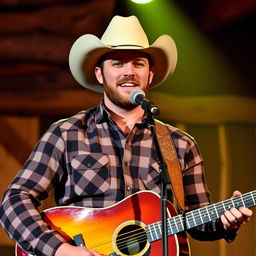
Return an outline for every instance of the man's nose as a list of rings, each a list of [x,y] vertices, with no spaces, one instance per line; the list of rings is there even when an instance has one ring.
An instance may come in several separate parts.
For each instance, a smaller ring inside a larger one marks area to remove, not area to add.
[[[130,63],[126,63],[125,65],[124,72],[124,76],[127,77],[134,77],[135,75],[134,68],[132,64]]]

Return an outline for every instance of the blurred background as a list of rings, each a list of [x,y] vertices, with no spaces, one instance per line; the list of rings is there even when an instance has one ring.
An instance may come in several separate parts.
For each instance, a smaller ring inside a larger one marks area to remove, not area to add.
[[[255,189],[256,171],[255,145],[256,141],[256,98],[255,79],[256,39],[255,35],[256,19],[256,0],[199,0],[195,1],[175,0],[154,0],[146,4],[138,4],[128,0],[46,0],[42,1],[26,0],[1,0],[0,5],[0,156],[0,197],[30,153],[35,144],[52,122],[96,105],[101,100],[101,95],[88,91],[79,85],[71,76],[68,65],[68,54],[73,43],[81,34],[90,33],[100,37],[114,15],[137,15],[152,43],[161,35],[166,33],[172,36],[177,45],[179,55],[177,68],[172,77],[151,92],[150,98],[161,110],[160,119],[180,128],[193,136],[198,143],[205,162],[206,179],[214,202],[227,199],[235,188],[245,192]],[[231,255],[235,256],[242,255],[256,256],[256,221],[254,216],[251,222],[240,230],[237,238],[231,245],[222,241],[210,242],[200,242],[190,239],[191,255],[226,256]],[[0,256],[14,255],[14,244],[0,227]],[[51,199],[43,203],[42,209],[50,207],[53,203]]]

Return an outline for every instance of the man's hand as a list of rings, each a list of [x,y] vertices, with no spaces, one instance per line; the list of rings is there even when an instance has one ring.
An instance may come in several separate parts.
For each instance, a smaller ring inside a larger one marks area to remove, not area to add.
[[[58,248],[55,254],[55,256],[103,256],[105,255],[96,252],[88,248],[83,247],[73,246],[67,243],[64,243]]]
[[[237,229],[248,222],[253,213],[251,210],[245,207],[240,207],[239,209],[233,208],[232,208],[224,213],[221,217],[221,220],[224,226],[224,229],[228,230]],[[233,197],[241,195],[241,192],[239,191],[234,191],[233,193]]]

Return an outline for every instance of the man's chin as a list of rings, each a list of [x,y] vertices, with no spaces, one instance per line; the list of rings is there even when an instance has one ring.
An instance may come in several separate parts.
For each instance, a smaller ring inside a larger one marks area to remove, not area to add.
[[[137,105],[135,105],[129,102],[124,102],[118,101],[120,102],[113,102],[114,104],[122,108],[127,110],[131,110],[137,107]]]

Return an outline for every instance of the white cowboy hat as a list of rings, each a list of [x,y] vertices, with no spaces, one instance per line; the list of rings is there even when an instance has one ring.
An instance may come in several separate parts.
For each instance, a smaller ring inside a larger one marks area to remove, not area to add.
[[[177,61],[177,48],[172,38],[168,35],[162,35],[150,46],[146,35],[137,17],[133,16],[126,17],[114,16],[103,35],[101,39],[91,34],[86,34],[78,38],[73,45],[70,51],[69,58],[69,65],[72,74],[79,84],[80,84],[84,87],[97,92],[103,92],[103,87],[98,82],[95,75],[95,68],[100,58],[107,53],[116,50],[138,50],[147,54],[151,57],[154,69],[154,75],[153,80],[150,86],[152,87],[156,86],[166,80],[174,71]]]

